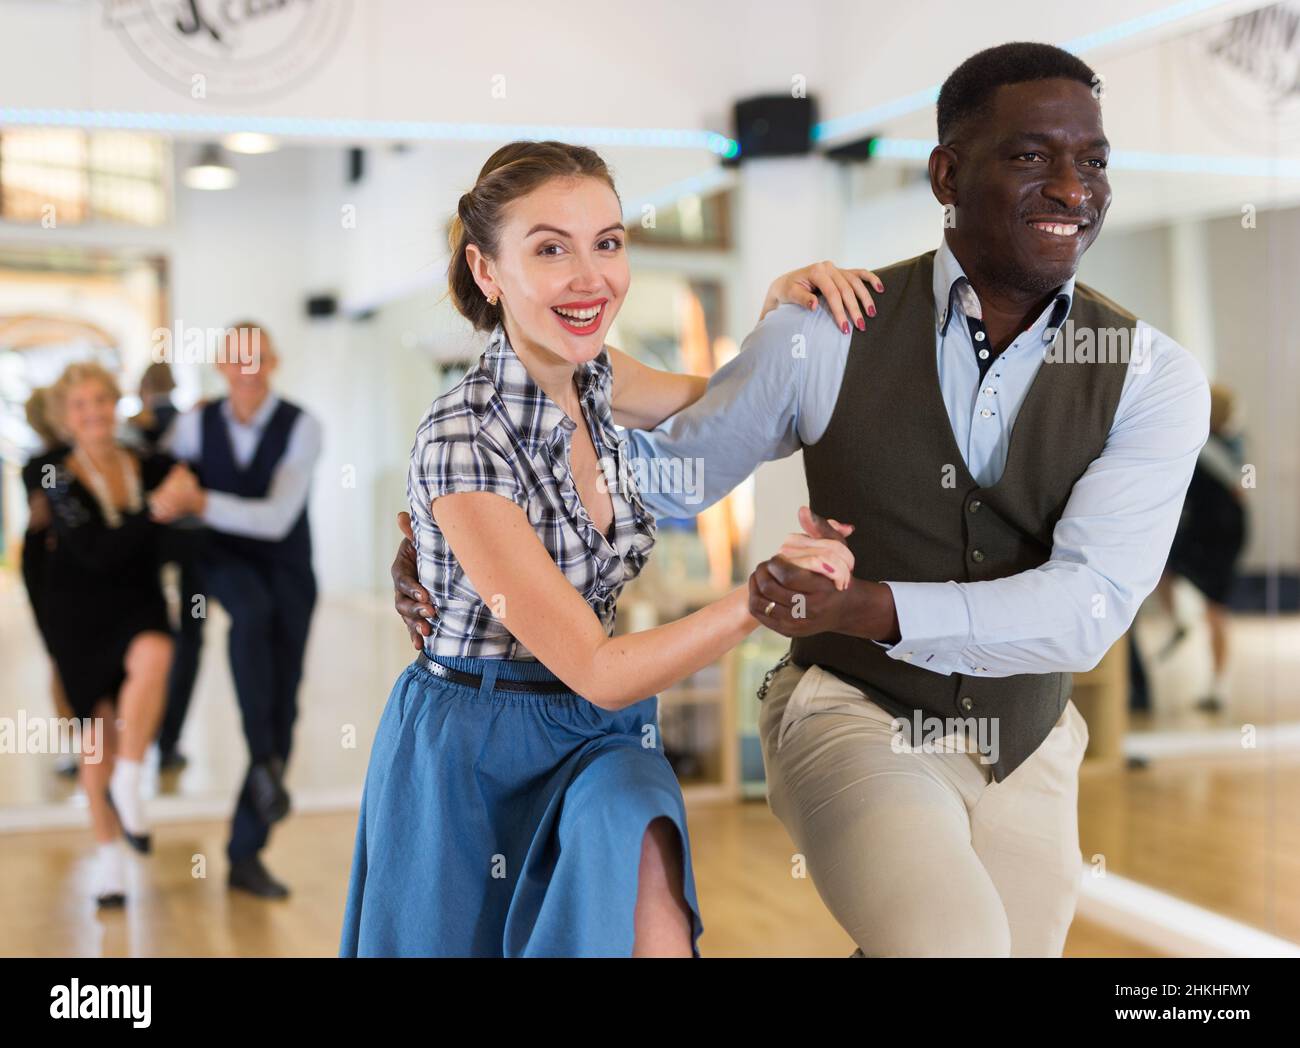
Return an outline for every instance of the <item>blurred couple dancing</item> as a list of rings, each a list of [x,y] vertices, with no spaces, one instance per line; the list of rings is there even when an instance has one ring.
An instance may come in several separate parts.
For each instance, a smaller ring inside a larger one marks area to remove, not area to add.
[[[495,151],[459,204],[451,235],[450,298],[488,343],[462,382],[435,400],[416,432],[408,476],[410,518],[393,567],[397,606],[420,653],[394,683],[374,740],[358,825],[340,949],[341,955],[698,956],[702,925],[682,797],[657,733],[656,692],[712,663],[762,625],[793,639],[757,696],[769,803],[805,860],[820,896],[864,956],[1061,956],[1083,874],[1077,827],[1077,773],[1089,733],[1071,699],[1071,673],[1096,666],[1159,580],[1208,423],[1208,382],[1194,358],[1160,331],[1143,332],[1144,364],[1049,354],[1068,318],[1074,330],[1149,327],[1074,277],[1111,201],[1096,74],[1075,56],[1048,45],[1015,43],[977,53],[953,72],[939,93],[930,185],[950,216],[937,249],[874,272],[819,265],[779,278],[740,354],[708,380],[649,369],[604,342],[631,281],[619,200],[606,164],[590,149],[553,142],[517,142]],[[618,593],[643,567],[655,541],[655,515],[690,516],[722,497],[762,463],[802,450],[811,507],[789,507],[802,525],[739,589],[683,618],[642,632],[613,636]],[[703,500],[635,489],[639,463],[703,461]]]
[[[285,898],[289,889],[266,869],[260,857],[274,825],[289,813],[290,799],[284,781],[297,711],[297,695],[316,591],[307,508],[310,479],[321,448],[321,426],[313,416],[272,392],[270,383],[278,358],[266,332],[247,321],[228,329],[217,366],[229,394],[180,413],[169,403],[170,369],[160,361],[148,370],[141,390],[145,408],[121,434],[115,421],[121,394],[113,374],[95,361],[72,362],[50,388],[32,395],[27,417],[47,445],[23,467],[30,512],[23,550],[23,576],[41,637],[50,656],[53,700],[60,717],[81,721],[81,758],[74,766],[86,795],[97,848],[92,890],[100,908],[127,904],[127,852],[151,854],[153,837],[144,781],[148,748],[157,741],[163,772],[185,766],[178,745],[198,670],[207,597],[217,597],[230,617],[228,653],[250,759],[235,805],[227,849],[229,887],[265,898]],[[180,615],[173,628],[160,576],[162,562],[180,565]],[[259,348],[254,360],[237,350],[252,337]]]

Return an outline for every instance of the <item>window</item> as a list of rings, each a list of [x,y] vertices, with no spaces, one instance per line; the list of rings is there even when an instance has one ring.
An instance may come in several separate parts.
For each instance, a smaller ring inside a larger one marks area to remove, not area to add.
[[[17,129],[0,132],[0,220],[23,223],[53,223],[57,225],[104,222],[146,226],[160,226],[167,218],[167,173],[170,153],[165,139],[131,132],[89,132],[72,129]]]
[[[628,241],[635,244],[682,248],[695,248],[725,250],[731,248],[730,214],[731,206],[731,191],[726,190],[703,196],[692,194],[684,195],[670,205],[657,208],[652,226],[634,217],[628,226]]]

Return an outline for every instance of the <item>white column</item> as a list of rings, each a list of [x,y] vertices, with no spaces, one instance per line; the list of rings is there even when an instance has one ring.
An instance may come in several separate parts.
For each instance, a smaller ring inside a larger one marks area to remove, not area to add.
[[[1169,243],[1170,256],[1171,337],[1191,352],[1212,379],[1215,374],[1214,313],[1214,291],[1211,277],[1210,254],[1205,221],[1178,221],[1172,225]]]
[[[732,310],[734,333],[738,342],[751,330],[768,285],[778,274],[824,258],[847,264],[840,256],[844,202],[841,171],[819,154],[801,157],[745,161],[739,170],[736,223],[740,275],[737,284],[740,299]],[[749,549],[740,566],[746,572],[774,553],[787,533],[798,529],[797,508],[808,500],[801,453],[760,467],[755,476],[755,522]]]

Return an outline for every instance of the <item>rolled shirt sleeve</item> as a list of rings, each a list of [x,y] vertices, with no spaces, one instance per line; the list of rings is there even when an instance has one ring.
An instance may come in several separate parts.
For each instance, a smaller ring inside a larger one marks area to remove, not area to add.
[[[421,445],[410,476],[413,499],[426,508],[439,496],[453,493],[485,491],[500,495],[526,510],[528,503],[527,496],[504,453],[495,447],[480,433],[459,438],[431,440]]]
[[[1150,368],[1140,369],[1134,357],[1105,448],[1077,481],[1054,531],[1050,559],[1036,568],[1000,579],[970,582],[915,582],[887,580],[897,609],[900,641],[884,647],[890,656],[935,672],[990,676],[1053,672],[1082,672],[1093,668],[1128,627],[1163,572],[1198,455],[1208,438],[1209,386],[1203,370],[1187,350],[1152,328]]]

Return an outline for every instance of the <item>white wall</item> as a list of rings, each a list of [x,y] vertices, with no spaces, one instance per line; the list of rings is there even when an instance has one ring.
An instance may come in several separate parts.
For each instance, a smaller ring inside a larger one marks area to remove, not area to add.
[[[796,6],[782,0],[718,0],[705,4],[680,0],[649,6],[637,0],[569,0],[561,7],[522,0],[358,0],[336,46],[321,52],[314,73],[269,100],[193,99],[159,81],[109,24],[102,4],[11,0],[0,6],[0,97],[11,106],[390,119],[591,124],[607,126],[723,129],[732,99],[759,91],[786,90],[796,74],[824,101],[824,116],[843,115],[935,85],[968,53],[1007,39],[1040,39],[1059,43],[1169,8],[1169,0],[1093,0],[1083,20],[1075,7],[1030,0],[1003,0],[994,8],[945,0],[914,0],[902,5],[881,0],[828,0]],[[1154,36],[1255,5],[1249,0],[1231,0],[1154,31]],[[195,42],[192,66],[202,69],[205,49]],[[493,94],[493,77],[504,76],[504,98]],[[334,6],[339,0],[314,0],[317,7]]]

